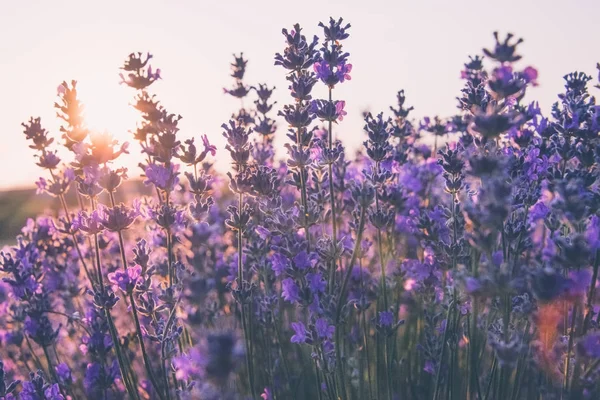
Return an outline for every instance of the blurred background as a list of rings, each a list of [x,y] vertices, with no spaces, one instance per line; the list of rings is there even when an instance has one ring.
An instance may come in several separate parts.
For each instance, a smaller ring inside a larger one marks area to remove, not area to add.
[[[286,2],[275,0],[243,1],[201,1],[165,0],[85,2],[74,0],[8,2],[0,0],[0,74],[2,81],[0,138],[0,245],[12,239],[29,216],[54,207],[54,199],[35,194],[34,184],[40,172],[25,141],[20,124],[32,117],[41,117],[43,126],[60,139],[59,124],[53,107],[58,85],[64,80],[77,80],[81,100],[86,106],[86,118],[89,128],[102,132],[107,131],[120,141],[128,141],[138,119],[137,112],[129,105],[134,92],[119,83],[119,68],[129,53],[138,51],[154,53],[152,65],[161,69],[163,81],[151,86],[169,111],[183,115],[180,134],[183,139],[206,134],[221,151],[225,147],[220,127],[240,105],[236,100],[223,94],[223,87],[230,87],[229,64],[233,59],[232,54],[242,51],[249,60],[245,81],[250,84],[265,82],[278,88],[274,95],[279,107],[289,102],[284,70],[273,65],[273,56],[285,47],[281,29],[300,22],[307,37],[319,33],[318,22],[341,16],[353,25],[345,47],[353,64],[352,81],[339,86],[334,92],[335,99],[345,99],[348,116],[333,131],[352,150],[363,142],[361,111],[384,112],[394,103],[397,90],[405,89],[408,104],[415,107],[414,117],[456,114],[456,97],[461,89],[460,72],[469,55],[481,54],[481,48],[494,46],[493,31],[510,32],[526,40],[519,48],[523,58],[519,65],[538,68],[540,86],[528,92],[529,98],[538,100],[544,112],[548,112],[562,86],[562,75],[577,70],[596,75],[595,64],[599,60],[596,23],[600,8],[598,0],[574,0],[570,2],[546,0],[487,2],[466,0],[382,1],[314,1]],[[135,143],[125,165],[131,178],[139,177],[137,150]],[[326,97],[325,88],[317,84],[316,97]],[[280,123],[279,145],[284,142],[284,124]],[[224,171],[228,165],[217,162],[216,168]],[[132,190],[141,185],[133,181]]]

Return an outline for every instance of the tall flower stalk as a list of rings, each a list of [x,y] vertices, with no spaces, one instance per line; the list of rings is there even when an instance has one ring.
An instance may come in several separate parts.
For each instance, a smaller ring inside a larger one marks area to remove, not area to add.
[[[313,65],[316,77],[326,85],[328,90],[328,99],[326,103],[317,101],[312,103],[314,111],[318,118],[327,122],[327,149],[324,160],[327,164],[328,172],[329,204],[330,202],[332,238],[335,243],[338,239],[337,228],[336,196],[334,188],[333,164],[339,159],[338,150],[333,148],[333,123],[342,120],[346,113],[344,109],[345,101],[333,101],[332,94],[335,85],[350,79],[350,73],[352,69],[352,64],[347,63],[348,53],[343,52],[341,42],[350,36],[346,31],[350,28],[350,24],[342,25],[343,19],[335,20],[331,17],[327,26],[320,22],[319,26],[323,28],[325,40],[321,49],[321,60]],[[329,270],[329,292],[333,291],[335,287],[335,274],[337,267],[337,258],[331,262]]]

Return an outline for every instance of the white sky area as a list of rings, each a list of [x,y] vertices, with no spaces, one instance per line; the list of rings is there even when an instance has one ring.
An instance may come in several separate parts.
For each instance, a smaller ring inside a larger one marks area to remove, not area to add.
[[[458,75],[469,55],[481,54],[482,47],[494,47],[492,31],[511,32],[525,40],[518,50],[524,56],[517,68],[533,65],[538,69],[540,86],[530,91],[528,98],[538,100],[546,113],[563,87],[562,75],[577,69],[597,77],[596,62],[600,61],[597,23],[600,12],[600,1],[589,0],[557,1],[551,0],[493,1],[352,1],[184,1],[180,0],[112,1],[21,1],[0,0],[0,189],[31,186],[43,172],[34,163],[33,152],[25,141],[20,123],[40,115],[43,124],[60,143],[59,121],[55,116],[56,88],[64,80],[77,80],[89,127],[99,131],[108,131],[121,141],[130,141],[132,150],[137,148],[128,131],[134,129],[139,116],[130,105],[134,91],[119,84],[119,68],[130,52],[141,51],[154,53],[152,65],[161,68],[163,79],[151,87],[169,111],[182,115],[180,138],[207,136],[218,147],[217,166],[221,169],[227,168],[228,154],[225,150],[220,126],[239,106],[238,100],[223,94],[222,88],[233,86],[229,67],[233,53],[243,52],[249,60],[245,81],[250,84],[266,82],[277,87],[274,97],[277,108],[290,102],[284,68],[273,66],[273,55],[284,50],[284,40],[280,30],[300,22],[306,35],[321,34],[318,22],[341,16],[352,25],[350,38],[343,43],[353,65],[352,80],[336,87],[333,99],[345,99],[348,115],[333,131],[351,149],[356,149],[364,139],[361,111],[386,112],[395,104],[397,90],[405,89],[408,105],[415,106],[414,117],[456,114],[456,99],[463,84]],[[138,177],[137,158],[133,150],[124,165],[130,168],[130,177]],[[284,123],[280,122],[276,142],[279,146],[286,141]],[[319,83],[314,91],[315,97],[326,97],[326,88]]]

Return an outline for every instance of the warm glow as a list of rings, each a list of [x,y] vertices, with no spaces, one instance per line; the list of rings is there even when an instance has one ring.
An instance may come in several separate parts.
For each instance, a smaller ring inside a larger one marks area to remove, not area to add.
[[[93,134],[108,134],[118,141],[118,146],[115,146],[115,151],[119,149],[121,144],[128,142],[128,154],[123,154],[116,160],[115,167],[127,167],[129,177],[138,177],[141,172],[138,167],[138,163],[142,160],[140,145],[135,141],[131,132],[135,130],[140,118],[139,112],[131,106],[135,93],[127,87],[118,84],[118,76],[113,81],[107,82],[100,80],[91,81],[82,79],[78,84],[78,98],[84,105],[84,116],[86,125]]]
[[[120,144],[126,141],[133,145],[133,138],[130,131],[133,131],[139,118],[139,113],[130,105],[133,100],[134,92],[126,87],[118,85],[118,77],[115,77],[114,82],[105,82],[100,80],[94,81],[84,81],[78,82],[77,88],[79,93],[78,97],[85,107],[84,115],[87,127],[93,132],[109,132]]]

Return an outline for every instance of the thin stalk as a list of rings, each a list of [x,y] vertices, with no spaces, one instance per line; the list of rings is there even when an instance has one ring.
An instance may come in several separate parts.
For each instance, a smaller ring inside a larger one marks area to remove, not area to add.
[[[132,292],[129,292],[129,298],[131,303],[131,307],[133,312],[134,320],[142,354],[142,356],[147,373],[153,387],[160,399],[164,399],[164,397],[157,382],[153,372],[151,368],[151,363],[147,353],[143,339],[143,336],[135,302]],[[166,388],[168,393],[168,386],[167,388]]]
[[[167,250],[168,258],[168,280],[169,287],[170,289],[173,285],[174,281],[174,273],[172,259],[172,237],[169,229],[166,229]]]
[[[310,233],[308,223],[308,201],[306,183],[304,177],[305,171],[305,167],[301,166],[299,173],[301,189],[301,200],[303,217],[302,221],[304,226],[307,243],[307,249],[310,253],[311,244],[310,237]],[[303,146],[301,138],[301,128],[298,128],[296,134],[297,145],[300,150],[302,150]],[[296,107],[300,106],[299,102]]]
[[[166,233],[167,245],[168,267],[169,288],[171,288],[174,282],[175,275],[173,265],[173,239],[169,228],[165,228]],[[166,205],[169,206],[170,198],[170,193],[165,190]]]
[[[528,319],[524,330],[525,338],[524,342],[527,343],[528,347],[527,353],[523,356],[519,358],[517,366],[515,382],[513,389],[512,400],[517,400],[521,389],[522,378],[524,374],[521,370],[524,364],[528,358],[531,351],[531,347],[529,347],[529,325],[530,323]]]
[[[75,234],[74,233],[71,235],[74,243],[74,246],[77,252],[78,256],[81,261],[82,266],[86,275],[86,276],[90,282],[91,283],[93,289],[95,282],[93,278],[92,280],[92,275],[88,269],[84,259]]]
[[[370,363],[368,332],[367,328],[366,317],[367,310],[363,310],[361,314],[363,333],[364,346],[365,350],[366,362],[367,374],[369,390],[369,399],[373,399],[372,387],[372,383]],[[365,285],[362,279],[362,262],[358,262],[361,268],[361,285]],[[361,380],[362,382],[362,375]]]
[[[469,394],[477,393],[478,399],[483,399],[479,379],[479,372],[477,367],[478,363],[478,351],[477,334],[476,336],[477,329],[478,307],[478,298],[473,298],[473,313],[469,322],[469,341],[470,345],[469,349],[470,363],[470,367]]]
[[[437,400],[440,388],[442,367],[445,361],[445,356],[446,352],[445,351],[446,343],[448,339],[448,335],[450,328],[450,319],[452,315],[452,311],[454,307],[454,298],[449,304],[446,316],[446,325],[444,331],[440,361],[437,373],[433,400]]]
[[[48,369],[50,374],[55,381],[58,385],[59,386],[59,390],[63,396],[64,397],[66,398],[56,372],[52,361],[46,346],[41,346],[48,365]]]
[[[139,395],[137,391],[130,381],[129,370],[125,363],[125,359],[123,355],[120,343],[119,336],[113,321],[109,310],[106,308],[104,309],[108,324],[111,337],[113,342],[122,379],[126,387],[126,389],[131,399],[139,399]]]
[[[341,357],[340,341],[341,339],[340,319],[349,280],[360,249],[365,222],[366,209],[362,207],[359,219],[359,226],[357,232],[357,237],[354,246],[350,262],[347,266],[346,272],[339,295],[336,308],[335,323],[336,321],[335,338],[336,362],[342,390],[341,394],[343,399],[346,399],[344,372]]]
[[[93,287],[94,281],[88,269],[83,256],[76,236],[74,232],[71,235],[79,258],[86,275]],[[59,198],[62,206],[65,213],[65,217],[69,225],[71,225],[71,219],[68,211],[68,207],[64,195],[60,193]],[[50,171],[51,175],[55,180],[55,176],[51,168]]]
[[[565,358],[565,365],[563,385],[563,393],[567,393],[569,388],[569,375],[571,354],[573,347],[575,332],[575,324],[577,317],[578,308],[578,304],[576,301],[573,307],[571,323],[569,335],[568,346],[567,352]]]
[[[595,289],[598,276],[598,272],[600,264],[600,250],[596,251],[595,259],[593,267],[593,272],[592,279],[590,285],[587,302],[586,308],[587,310],[587,314],[584,323],[583,330],[582,334],[585,334],[589,326],[589,323],[592,317],[593,313],[593,305],[595,294]]]
[[[293,398],[296,399],[296,392],[292,390],[288,363],[286,358],[283,353],[281,334],[278,321],[274,321],[274,325],[275,331],[277,338],[279,354],[281,358],[284,372],[285,380],[291,393]]]
[[[94,234],[95,253],[96,259],[96,272],[98,276],[98,283],[102,294],[106,290],[104,289],[103,276],[101,267],[100,254],[98,235],[98,233]],[[91,199],[91,201],[92,209],[96,210],[96,207],[94,199]]]
[[[319,375],[318,365],[316,360],[314,360],[315,375],[315,379],[318,396],[318,400],[322,400],[321,385],[321,381]]]
[[[600,367],[600,359],[597,359],[584,373],[584,374],[582,378],[583,380],[587,379],[590,374],[594,372],[599,365]]]
[[[486,390],[486,394],[485,395],[484,400],[488,400],[492,383],[496,374],[497,368],[497,359],[498,358],[494,357],[491,370],[490,376]]]
[[[332,232],[334,243],[337,243],[337,219],[335,203],[335,194],[333,180],[333,167],[331,163],[328,163],[329,185],[330,206],[332,215]],[[330,265],[329,278],[329,285],[330,293],[333,292],[335,281],[335,272],[337,268],[337,260],[333,260]],[[332,130],[332,122],[331,119],[328,123],[328,150],[331,151],[333,139]],[[332,87],[328,86],[329,102],[332,102]],[[334,45],[332,40],[332,50]]]
[[[387,288],[386,274],[385,261],[386,263],[383,247],[382,233],[379,227],[377,229],[377,244],[378,248],[381,272],[381,280],[383,303],[383,310],[387,312],[388,311]],[[387,334],[384,339],[384,353],[385,373],[385,377],[388,395],[388,399],[392,399],[391,387],[391,383],[388,358],[389,356],[388,341]],[[379,195],[377,189],[375,192],[375,203],[377,212],[380,212]],[[380,169],[380,162],[377,160],[376,165],[377,172],[379,173]]]
[[[246,363],[248,374],[249,384],[253,400],[257,399],[256,394],[256,390],[254,386],[254,372],[253,367],[251,342],[250,333],[247,319],[246,321],[245,304],[240,301],[240,315],[242,322],[243,329],[246,347],[248,351],[246,353]],[[243,290],[243,231],[239,228],[237,231],[238,245],[238,290]],[[239,193],[238,211],[241,215],[243,204],[243,193]]]
[[[175,319],[175,313],[179,300],[178,298],[172,309],[164,329],[163,335],[163,339],[161,343],[161,362],[165,384],[166,398],[169,400],[170,398],[170,387],[168,373],[166,366],[166,358],[165,354],[166,346],[166,342],[165,338],[172,324]]]
[[[35,353],[27,335],[24,335],[24,337],[31,355],[34,361],[34,363],[38,369],[43,371],[43,365],[40,360],[38,356]]]

